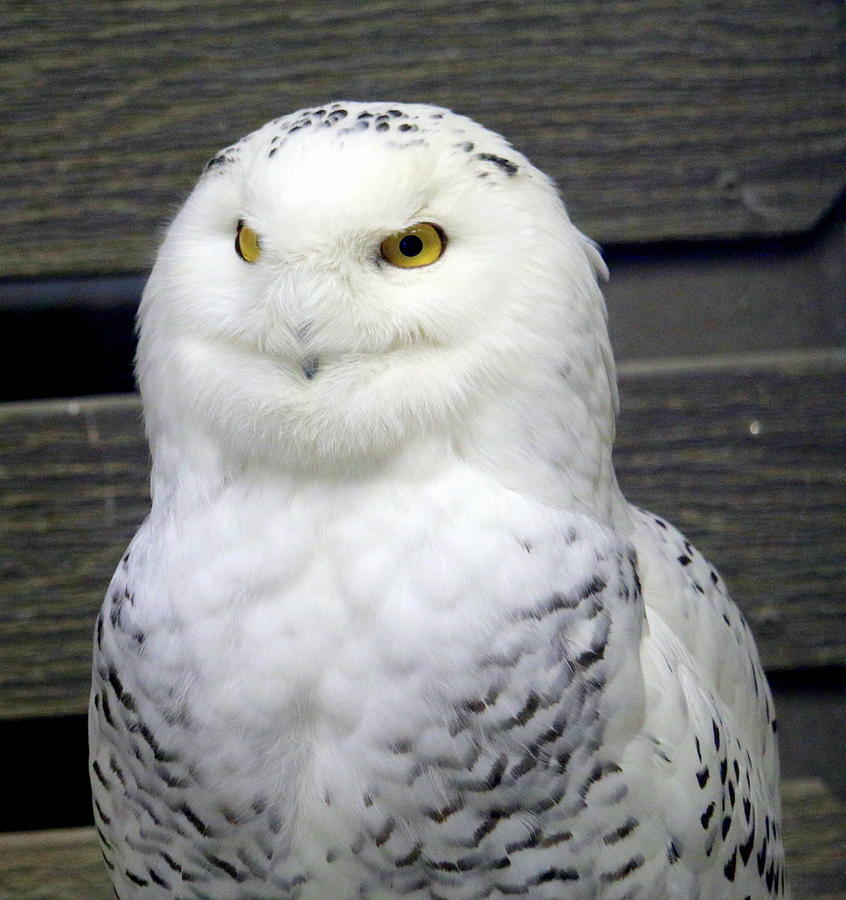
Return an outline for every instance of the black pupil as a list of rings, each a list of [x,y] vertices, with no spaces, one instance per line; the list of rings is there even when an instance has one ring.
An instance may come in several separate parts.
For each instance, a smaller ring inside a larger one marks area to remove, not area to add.
[[[413,257],[418,255],[422,252],[424,245],[420,237],[412,234],[402,238],[399,243],[399,249],[402,254],[407,257]]]

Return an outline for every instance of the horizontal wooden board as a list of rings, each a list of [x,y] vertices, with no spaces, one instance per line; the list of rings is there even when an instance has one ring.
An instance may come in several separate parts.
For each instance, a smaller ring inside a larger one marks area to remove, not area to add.
[[[96,834],[93,827],[0,835],[0,900],[114,900],[106,868],[98,847]]]
[[[824,782],[817,779],[785,780],[782,787],[785,844],[787,853],[787,869],[795,900],[843,900],[846,886],[846,805],[828,791]]]
[[[0,900],[114,900],[93,828],[0,835]],[[842,886],[846,883],[846,806],[831,796],[822,781],[811,779],[785,782],[783,786],[784,810],[784,832],[788,860],[787,871],[794,890],[794,900],[843,900]]]
[[[771,669],[846,663],[846,572],[846,470],[842,464],[846,434],[846,352],[807,355],[626,367],[621,376],[622,413],[619,422],[616,460],[621,482],[628,497],[677,523],[721,569],[756,634],[765,664]],[[12,718],[82,712],[87,700],[91,628],[113,568],[148,507],[148,459],[137,396],[0,406],[0,477],[6,489],[0,495],[0,717]]]
[[[629,365],[621,382],[621,404],[616,459],[620,482],[630,500],[664,514],[681,527],[718,566],[754,630],[766,667],[783,668],[846,663],[846,373],[843,353],[835,353],[830,370],[792,368],[786,354],[766,366],[728,370],[707,365],[659,368],[653,365]],[[793,358],[801,368],[802,354]]]
[[[696,0],[687,3],[574,0],[554,5],[542,0],[420,0],[412,6],[393,0],[370,0],[332,7],[309,0],[255,0],[247,7],[232,0],[145,0],[64,4],[37,0],[24,4],[5,3],[0,13],[0,103],[4,112],[0,176],[4,227],[0,233],[0,275],[123,272],[147,269],[159,231],[212,153],[271,117],[335,98],[390,99],[433,102],[455,108],[502,132],[560,182],[577,223],[601,242],[804,231],[818,220],[846,184],[846,115],[842,90],[844,21],[840,0]]]

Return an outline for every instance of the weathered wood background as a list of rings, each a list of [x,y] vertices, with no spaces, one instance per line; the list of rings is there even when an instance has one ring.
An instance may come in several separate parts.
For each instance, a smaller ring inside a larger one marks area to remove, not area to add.
[[[739,0],[735,2],[547,0],[420,0],[412,5],[377,0],[331,5],[305,0],[254,0],[250,3],[167,0],[7,3],[0,6],[0,93],[4,117],[0,158],[0,196],[5,226],[0,235],[0,274],[11,275],[144,270],[151,260],[153,236],[214,151],[283,112],[332,98],[425,100],[455,108],[504,133],[560,182],[576,220],[600,242],[781,233],[807,229],[823,215],[846,184],[846,111],[843,93],[843,4],[837,0]]]
[[[74,3],[0,1],[0,205],[0,398],[11,400],[130,389],[131,317],[161,231],[214,151],[273,116],[331,98],[392,98],[444,104],[499,130],[557,180],[577,225],[606,246],[613,277],[607,291],[612,338],[623,367],[617,461],[621,482],[632,499],[673,519],[718,563],[751,623],[776,688],[785,767],[785,829],[796,900],[846,898],[846,772],[841,761],[846,735],[846,349],[846,8],[840,0],[572,0],[368,1],[334,6],[309,0],[144,0]],[[0,405],[0,742],[15,749],[15,776],[27,786],[25,806],[11,791],[3,805],[4,829],[85,824],[84,720],[92,620],[113,566],[147,508],[147,460],[136,397],[125,395]],[[0,835],[0,900],[97,900],[108,892],[89,829]],[[37,753],[46,744],[60,747],[46,780]]]

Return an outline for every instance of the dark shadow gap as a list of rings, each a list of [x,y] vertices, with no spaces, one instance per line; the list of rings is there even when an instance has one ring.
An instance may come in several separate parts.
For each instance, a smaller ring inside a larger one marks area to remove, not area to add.
[[[93,825],[87,767],[87,719],[85,715],[38,718],[15,720],[0,720],[0,746],[4,747],[9,758],[8,785],[0,811],[0,832],[68,828]]]

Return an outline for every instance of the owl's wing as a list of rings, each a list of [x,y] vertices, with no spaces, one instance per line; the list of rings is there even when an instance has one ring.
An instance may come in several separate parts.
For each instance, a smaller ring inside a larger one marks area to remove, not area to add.
[[[780,825],[779,770],[773,704],[754,642],[743,616],[729,597],[721,578],[682,534],[661,519],[637,510],[636,538],[648,625],[641,654],[646,690],[645,738],[657,748],[653,758],[663,815],[684,869],[699,873],[703,885],[712,882],[717,896],[727,893],[729,881],[741,895],[758,896],[765,884],[768,893],[785,894],[784,869]]]

